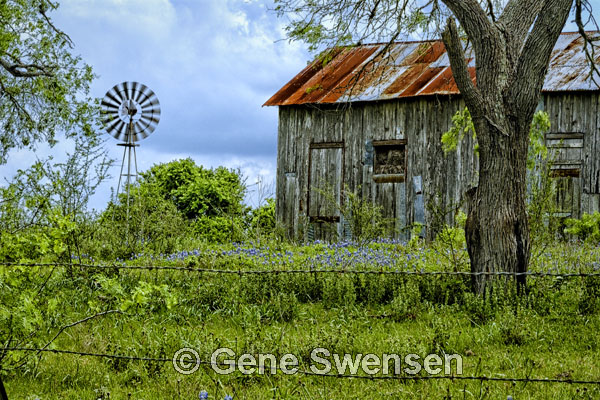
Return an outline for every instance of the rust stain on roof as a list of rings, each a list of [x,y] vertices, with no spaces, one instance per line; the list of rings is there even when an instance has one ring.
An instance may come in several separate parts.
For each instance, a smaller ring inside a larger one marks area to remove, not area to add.
[[[392,44],[385,55],[381,54],[386,44],[365,45],[337,50],[331,54],[331,59],[327,64],[317,59],[304,69],[267,101],[264,105],[273,106],[315,103],[338,103],[352,101],[371,101],[420,96],[459,94],[442,41],[424,41],[422,42],[401,42]],[[577,33],[563,33],[555,45],[550,61],[549,68],[543,88],[544,92],[573,91],[595,91],[600,90],[593,82],[589,75],[590,69],[583,50],[583,38]],[[472,81],[476,83],[475,60],[470,56],[467,60]],[[595,61],[600,65],[600,53]]]

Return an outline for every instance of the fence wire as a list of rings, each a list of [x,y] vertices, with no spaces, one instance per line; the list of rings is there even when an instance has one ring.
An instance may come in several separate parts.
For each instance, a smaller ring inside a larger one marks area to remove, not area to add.
[[[361,270],[343,268],[335,269],[319,269],[315,268],[307,269],[272,269],[258,270],[230,269],[222,269],[187,267],[169,266],[136,266],[112,264],[113,265],[101,265],[74,263],[0,263],[0,266],[15,267],[64,267],[88,269],[125,270],[138,270],[159,271],[163,270],[215,274],[252,275],[269,274],[273,275],[284,274],[360,274],[383,275],[411,275],[424,276],[439,275],[462,276],[514,276],[567,278],[576,277],[600,277],[600,272],[592,272],[588,273],[584,272],[569,273],[547,272],[530,272],[484,271],[479,272],[467,271],[436,271],[414,270],[389,270],[383,269]]]
[[[2,262],[0,266],[11,267],[30,267],[53,268],[59,267],[104,270],[136,270],[159,271],[176,271],[196,273],[241,275],[282,274],[358,274],[381,275],[436,276],[517,276],[563,278],[582,277],[600,277],[600,272],[578,272],[570,273],[548,272],[521,272],[487,271],[478,272],[466,271],[440,271],[379,269],[361,270],[341,268],[337,269],[274,269],[256,270],[203,268],[180,266],[155,266],[151,265],[135,266],[120,264],[105,265],[77,263],[40,263]],[[362,375],[319,373],[307,370],[298,369],[297,373],[307,376],[327,378],[355,379],[370,380],[390,380],[402,382],[442,380],[459,381],[541,383],[593,385],[600,385],[600,380],[588,380],[528,377],[517,378],[512,377],[446,375]],[[50,353],[75,356],[146,362],[167,363],[174,363],[174,358],[135,356],[102,353],[84,352],[71,350],[43,348],[20,347],[10,347],[0,348],[0,352]],[[235,362],[221,363],[202,360],[195,360],[188,363],[208,366],[235,367],[239,366]],[[260,368],[262,366],[243,363],[244,367]],[[269,366],[270,370],[283,371],[277,366]]]
[[[526,377],[522,378],[479,376],[445,375],[363,375],[320,373],[306,370],[298,369],[297,373],[308,376],[330,378],[353,379],[376,380],[392,380],[404,382],[413,381],[443,380],[460,381],[474,381],[517,382],[569,384],[596,385],[600,385],[600,381],[588,380]],[[85,352],[58,349],[18,347],[7,347],[2,350],[7,351],[32,352],[40,353],[41,352],[99,358],[115,359],[133,361],[139,361],[163,363],[173,363],[175,359],[171,358],[133,356],[112,354]],[[203,360],[187,361],[190,364],[225,367],[237,367],[242,365],[231,361],[224,363],[215,362]],[[244,362],[243,367],[262,368],[257,364],[252,364]],[[269,366],[268,370],[284,371],[279,367],[275,366]]]

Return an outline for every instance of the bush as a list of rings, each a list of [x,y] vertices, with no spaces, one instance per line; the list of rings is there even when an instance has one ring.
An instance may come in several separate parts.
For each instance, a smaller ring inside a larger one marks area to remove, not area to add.
[[[565,220],[566,227],[564,233],[572,235],[581,240],[592,243],[596,243],[600,242],[600,213],[596,212],[593,214],[583,214],[582,218],[578,220],[578,219],[569,218]]]
[[[254,236],[259,236],[268,235],[274,232],[276,227],[275,210],[275,199],[271,198],[266,199],[266,203],[253,210],[249,213],[250,227]]]
[[[189,224],[178,211],[173,203],[165,199],[158,194],[158,188],[151,183],[132,187],[130,191],[130,197],[129,212],[127,212],[127,195],[121,192],[118,203],[110,203],[106,210],[101,214],[97,222],[97,229],[91,239],[86,245],[87,253],[103,259],[129,258],[131,255],[143,252],[158,254],[162,253],[167,254],[176,251],[179,241],[191,232]]]
[[[231,215],[233,216],[204,216],[200,217],[195,221],[193,229],[195,234],[205,241],[212,243],[241,242],[244,238],[244,220],[239,216]]]
[[[214,169],[207,169],[197,165],[190,158],[167,163],[154,165],[150,170],[142,174],[143,180],[141,184],[155,184],[160,195],[166,199],[172,201],[180,212],[187,218],[191,220],[205,216],[241,215],[246,210],[242,202],[246,189],[240,176],[239,172],[222,167]]]
[[[221,167],[214,169],[208,169],[196,165],[192,159],[184,159],[156,165],[146,172],[142,173],[140,182],[130,188],[129,207],[126,194],[120,193],[115,202],[111,202],[98,220],[98,226],[88,253],[96,254],[103,259],[127,258],[134,254],[145,252],[155,254],[175,252],[183,242],[189,241],[190,237],[197,236],[208,242],[217,243],[232,241],[242,241],[245,237],[247,208],[242,202],[245,191],[245,187],[238,172]],[[267,224],[267,210],[260,210],[260,223]]]

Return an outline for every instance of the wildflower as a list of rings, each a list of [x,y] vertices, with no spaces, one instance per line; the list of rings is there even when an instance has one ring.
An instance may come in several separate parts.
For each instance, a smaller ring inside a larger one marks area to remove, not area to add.
[[[234,398],[230,395],[226,395],[224,399],[225,400],[231,400]]]
[[[199,399],[202,400],[208,399],[208,392],[204,390],[202,390],[199,395]]]

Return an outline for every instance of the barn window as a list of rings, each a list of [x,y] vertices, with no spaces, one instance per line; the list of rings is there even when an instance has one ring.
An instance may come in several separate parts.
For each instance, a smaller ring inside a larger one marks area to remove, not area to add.
[[[404,182],[406,171],[406,140],[382,140],[372,142],[374,151],[373,170],[373,180],[378,183],[389,182]]]

